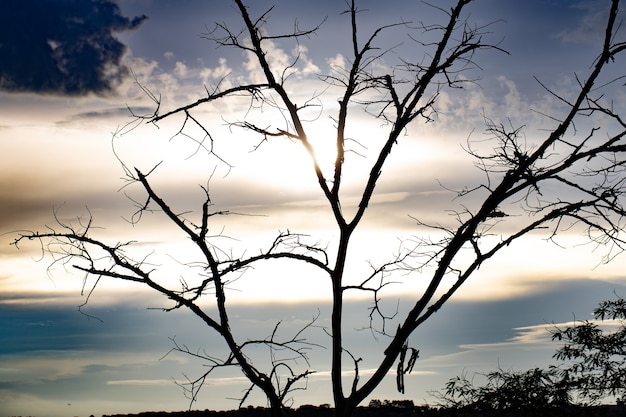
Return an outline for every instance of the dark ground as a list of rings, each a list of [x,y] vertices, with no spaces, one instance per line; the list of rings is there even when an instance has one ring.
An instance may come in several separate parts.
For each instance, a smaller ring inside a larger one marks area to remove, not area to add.
[[[621,405],[584,406],[572,406],[565,408],[533,409],[509,411],[497,411],[482,412],[431,408],[418,406],[410,407],[359,407],[354,414],[354,417],[481,417],[591,417],[626,417],[626,406]],[[163,412],[145,412],[137,414],[125,414],[105,415],[101,417],[270,417],[269,410],[261,407],[249,407],[230,411],[213,411],[209,410],[199,411]],[[334,417],[334,409],[327,407],[304,406],[286,411],[286,417]]]

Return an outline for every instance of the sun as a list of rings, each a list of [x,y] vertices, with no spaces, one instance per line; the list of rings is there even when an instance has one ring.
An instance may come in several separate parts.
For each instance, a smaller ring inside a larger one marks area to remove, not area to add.
[[[334,137],[324,136],[318,136],[310,140],[311,144],[313,147],[316,159],[318,163],[323,169],[329,167],[333,168],[336,160],[337,152],[337,148],[336,141]]]
[[[254,170],[251,174],[255,182],[262,182],[283,188],[302,189],[317,185],[317,178],[314,166],[314,159],[327,180],[332,180],[336,155],[336,145],[334,137],[326,135],[319,135],[309,140],[314,152],[312,156],[302,142],[296,139],[282,138],[270,138],[249,154],[247,161],[248,168]]]

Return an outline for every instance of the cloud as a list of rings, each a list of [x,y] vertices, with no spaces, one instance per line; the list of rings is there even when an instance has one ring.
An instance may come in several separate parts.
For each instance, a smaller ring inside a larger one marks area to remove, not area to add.
[[[173,384],[172,380],[160,379],[135,379],[131,380],[123,380],[107,381],[106,384],[109,385],[137,386],[145,386],[164,385],[168,386]]]
[[[129,107],[121,107],[117,106],[81,112],[71,115],[65,120],[56,122],[56,126],[70,125],[79,122],[88,122],[101,120],[107,122],[116,121],[114,122],[125,121],[133,121],[134,119],[133,114],[143,115],[144,114],[153,114],[154,108],[147,106],[138,105],[132,107],[132,114]]]
[[[3,12],[0,18],[0,89],[13,92],[30,92],[63,95],[84,95],[90,93],[104,94],[112,92],[128,73],[128,69],[121,63],[128,48],[115,37],[114,33],[137,29],[147,19],[145,15],[129,18],[121,15],[119,6],[110,0],[39,1],[35,0],[10,0],[3,3]]]
[[[608,9],[603,2],[585,2],[577,3],[571,7],[582,10],[583,15],[578,24],[574,29],[564,30],[557,34],[557,38],[565,43],[584,44],[589,44],[594,45],[601,44],[604,38],[604,27],[605,29],[608,13]]]
[[[270,67],[274,72],[274,76],[278,79],[286,79],[292,76],[296,76],[299,80],[309,75],[319,73],[319,68],[308,56],[308,48],[302,45],[299,45],[288,53],[275,42],[271,40],[266,39],[263,44],[266,53],[265,57]],[[249,83],[264,83],[266,80],[257,58],[251,51],[247,51],[247,59],[243,65],[244,69],[248,74],[247,78]],[[247,47],[251,46],[251,40],[247,37],[243,43]]]
[[[308,377],[311,379],[331,379],[331,371],[316,371]],[[421,371],[415,370],[410,373],[411,376],[421,376],[434,375],[438,372],[430,371],[431,370]],[[376,368],[371,368],[369,369],[360,369],[359,374],[361,377],[373,375],[377,370]],[[342,371],[342,375],[345,377],[352,377],[354,374],[352,370],[345,370],[347,371]]]
[[[336,71],[341,73],[345,73],[347,71],[348,65],[345,58],[342,54],[338,53],[334,57],[328,58],[326,59],[326,63],[327,63],[331,70]]]
[[[513,328],[515,335],[505,341],[501,341],[493,343],[481,343],[465,344],[459,345],[459,348],[470,350],[487,350],[500,352],[506,349],[518,350],[523,347],[527,349],[530,348],[543,348],[547,346],[550,349],[554,347],[554,343],[552,342],[550,330],[553,325],[545,324],[540,324]]]

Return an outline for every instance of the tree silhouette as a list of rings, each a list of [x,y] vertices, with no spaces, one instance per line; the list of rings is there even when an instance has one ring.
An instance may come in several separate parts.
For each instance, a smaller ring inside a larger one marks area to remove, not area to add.
[[[626,368],[623,361],[626,356],[626,301],[620,297],[615,300],[603,301],[593,312],[596,320],[601,322],[586,320],[563,329],[556,328],[553,333],[553,340],[557,340],[562,344],[553,356],[565,363],[557,368],[562,378],[568,381],[572,388],[583,398],[595,403],[609,395],[623,398],[626,391]],[[602,329],[603,325],[613,324],[614,330]]]
[[[550,410],[555,411],[572,404],[568,385],[562,381],[555,369],[543,369],[535,368],[521,372],[498,369],[484,375],[486,381],[484,385],[477,386],[464,375],[458,376],[447,380],[444,393],[437,393],[443,407],[451,409],[479,412],[483,415],[500,415],[508,411],[522,411],[526,415],[535,415]]]
[[[623,75],[607,80],[600,76],[626,50],[626,43],[617,40],[619,0],[612,0],[607,16],[604,42],[588,74],[576,76],[577,88],[566,96],[545,89],[567,109],[561,114],[545,115],[556,126],[543,132],[543,137],[526,140],[522,128],[485,118],[489,139],[467,143],[468,155],[485,176],[483,181],[452,192],[461,203],[447,208],[454,215],[435,224],[416,218],[416,239],[404,242],[400,250],[356,281],[347,271],[351,241],[371,204],[385,165],[410,126],[437,120],[438,100],[444,91],[460,89],[476,81],[464,75],[478,68],[476,54],[482,51],[504,52],[496,42],[489,42],[491,26],[472,25],[466,11],[472,0],[459,0],[449,9],[437,7],[445,23],[400,23],[381,26],[364,36],[357,31],[360,11],[355,0],[348,2],[344,16],[350,29],[349,63],[321,77],[321,85],[304,104],[296,104],[291,91],[300,88],[293,78],[301,53],[292,62],[272,61],[270,49],[274,42],[299,42],[321,32],[320,26],[302,30],[297,24],[289,33],[273,33],[269,24],[271,8],[256,15],[240,0],[233,0],[244,27],[240,30],[220,22],[205,36],[221,47],[235,48],[254,58],[263,79],[247,82],[233,76],[202,92],[200,99],[168,111],[157,94],[144,87],[157,106],[153,114],[136,118],[154,124],[179,114],[184,120],[180,133],[193,124],[202,133],[196,142],[209,152],[214,152],[213,144],[221,139],[214,135],[212,121],[203,121],[195,112],[206,106],[216,106],[230,98],[248,97],[250,103],[237,120],[227,122],[233,131],[238,128],[259,134],[262,142],[284,138],[301,145],[311,158],[312,172],[334,221],[337,237],[329,246],[304,235],[284,230],[255,255],[235,255],[219,244],[219,219],[237,214],[226,210],[213,211],[209,187],[203,187],[204,202],[194,221],[172,208],[148,180],[155,170],[147,172],[124,165],[128,182],[140,185],[146,196],[133,217],[136,222],[146,213],[157,209],[193,243],[202,257],[186,267],[196,270],[195,280],[188,276],[174,284],[154,278],[159,267],[145,258],[131,257],[133,242],[110,244],[94,236],[91,220],[73,225],[59,220],[57,226],[43,232],[22,233],[15,241],[42,240],[57,262],[67,263],[97,279],[91,292],[102,278],[120,279],[146,285],[174,302],[168,309],[186,308],[192,311],[223,339],[231,353],[220,359],[175,344],[175,349],[204,358],[210,364],[207,372],[189,381],[192,400],[215,368],[237,366],[255,387],[265,394],[275,416],[279,414],[289,394],[312,372],[306,365],[308,343],[301,331],[290,337],[279,337],[278,326],[264,339],[240,340],[230,327],[226,288],[236,276],[269,259],[305,263],[330,280],[332,307],[329,326],[331,380],[336,416],[349,416],[396,365],[398,389],[404,390],[404,375],[411,371],[419,353],[408,344],[409,336],[447,302],[475,271],[502,249],[531,232],[542,231],[550,239],[571,228],[582,227],[591,241],[608,248],[605,262],[622,249],[624,166],[626,123],[612,105],[612,96]],[[346,293],[372,294],[370,317],[377,334],[388,337],[381,359],[372,374],[359,373],[362,358],[344,345]],[[341,193],[348,166],[345,162],[356,153],[349,133],[356,109],[362,109],[387,130],[384,136],[367,141],[377,145],[356,205],[350,206]],[[323,169],[309,134],[315,125],[308,113],[329,96],[337,97],[334,124],[335,159],[330,173]],[[423,292],[415,295],[404,317],[390,316],[381,305],[382,291],[396,275],[414,271],[430,276]],[[390,67],[383,58],[397,51],[384,43],[386,34],[409,31],[411,40],[425,52],[419,56],[403,56]],[[258,365],[246,351],[263,346],[271,352],[269,365]],[[592,127],[579,131],[578,120],[590,121]],[[265,116],[271,111],[281,114],[281,123]],[[205,308],[201,301],[211,297],[214,309]],[[469,195],[480,203],[463,204]],[[351,368],[349,382],[344,377]]]
[[[555,327],[551,331],[553,340],[558,341],[559,346],[553,356],[559,363],[546,369],[535,368],[520,372],[498,369],[482,375],[483,385],[478,385],[464,374],[449,379],[443,392],[434,391],[444,408],[469,410],[500,413],[507,410],[521,410],[535,414],[540,410],[552,409],[551,413],[574,404],[587,405],[580,400],[588,401],[592,404],[597,404],[611,397],[617,398],[618,405],[623,403],[623,399],[626,388],[626,369],[624,365],[624,358],[626,354],[626,301],[620,297],[616,299],[604,301],[593,311],[595,321],[586,320],[574,323],[563,328]]]

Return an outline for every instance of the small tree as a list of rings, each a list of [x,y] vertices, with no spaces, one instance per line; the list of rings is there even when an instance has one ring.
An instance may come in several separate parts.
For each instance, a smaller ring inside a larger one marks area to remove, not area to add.
[[[180,135],[189,135],[185,129],[193,125],[201,132],[197,142],[211,154],[215,138],[210,120],[202,121],[195,112],[202,106],[220,106],[223,102],[248,98],[250,104],[228,126],[259,134],[260,142],[283,139],[300,144],[311,159],[311,171],[337,231],[330,245],[287,230],[280,233],[255,255],[237,255],[220,245],[220,218],[236,214],[226,210],[213,211],[208,187],[202,187],[204,201],[193,220],[188,209],[174,209],[148,179],[155,172],[124,166],[128,182],[139,185],[146,197],[137,207],[136,221],[151,210],[159,210],[190,242],[199,256],[198,261],[180,266],[187,267],[182,279],[173,280],[159,276],[159,267],[143,256],[133,255],[134,243],[108,243],[95,235],[91,220],[74,224],[63,222],[44,232],[22,233],[14,242],[37,239],[47,242],[46,249],[61,262],[70,262],[79,270],[96,279],[93,290],[101,278],[133,281],[159,292],[175,303],[165,309],[188,308],[223,339],[230,353],[222,359],[178,348],[209,360],[209,371],[190,382],[192,400],[211,371],[226,366],[238,366],[254,387],[264,392],[275,415],[279,413],[289,393],[312,372],[306,367],[306,340],[301,333],[281,338],[277,328],[268,331],[269,337],[252,341],[237,336],[231,328],[226,289],[231,281],[263,260],[305,263],[330,281],[330,372],[336,415],[348,417],[396,365],[398,390],[404,391],[404,375],[411,371],[419,352],[408,345],[410,335],[444,305],[481,265],[522,236],[540,229],[550,238],[579,224],[593,242],[608,246],[607,260],[622,248],[623,203],[625,175],[626,123],[611,103],[612,86],[624,75],[606,79],[600,76],[626,49],[626,44],[617,38],[619,0],[612,0],[607,15],[604,40],[588,75],[577,76],[578,86],[566,96],[549,91],[564,107],[562,114],[549,115],[547,121],[557,123],[543,131],[543,136],[527,141],[521,129],[486,118],[489,140],[468,143],[468,153],[484,176],[484,181],[450,193],[458,200],[444,209],[436,224],[417,219],[416,237],[365,274],[354,276],[348,262],[352,240],[378,190],[378,183],[392,153],[410,130],[437,121],[438,99],[446,90],[461,93],[464,86],[476,81],[465,75],[480,67],[474,62],[479,51],[502,51],[495,42],[488,42],[490,27],[468,22],[470,0],[457,0],[450,8],[431,6],[440,11],[443,23],[401,22],[378,27],[365,35],[357,31],[360,11],[355,0],[347,2],[345,15],[349,48],[345,65],[333,67],[330,73],[321,75],[304,104],[297,104],[292,92],[304,88],[294,79],[302,53],[296,52],[292,62],[272,58],[271,49],[276,42],[291,42],[297,52],[308,36],[321,33],[318,27],[273,33],[268,24],[272,8],[256,14],[240,0],[233,0],[244,29],[234,29],[221,22],[206,36],[220,47],[236,48],[252,59],[261,77],[253,79],[233,76],[202,90],[197,101],[167,110],[158,95],[146,90],[155,103],[155,113],[137,119],[155,124],[178,115],[184,119]],[[383,325],[375,330],[388,338],[381,358],[370,375],[360,374],[361,355],[345,345],[344,301],[349,293],[372,294],[371,319]],[[344,196],[344,178],[350,158],[357,157],[351,132],[356,110],[363,110],[384,133],[363,139],[372,151],[355,205]],[[415,294],[404,317],[386,314],[380,302],[383,291],[395,274],[413,272],[428,276],[425,291]],[[321,166],[310,134],[321,121],[310,113],[321,103],[334,103],[333,128],[334,162],[329,170]],[[386,33],[399,30],[409,31],[408,37],[422,54],[386,61],[397,49],[384,43]],[[269,363],[254,362],[248,350],[261,346],[270,348]],[[591,121],[592,127],[577,127],[580,119]],[[212,297],[213,309],[199,301]],[[425,175],[418,165],[414,176]]]
[[[581,397],[595,403],[609,396],[626,397],[626,301],[620,297],[615,300],[603,301],[594,311],[595,321],[586,320],[563,329],[556,329],[553,333],[553,339],[563,343],[553,356],[557,359],[566,362],[559,368],[562,376]]]
[[[585,399],[595,404],[609,396],[623,396],[626,392],[626,301],[619,296],[616,300],[604,301],[593,311],[596,321],[587,320],[562,329],[557,327],[552,332],[552,339],[562,343],[552,357],[565,363],[551,366],[547,369],[536,368],[521,372],[507,371],[500,369],[482,375],[487,379],[484,385],[477,385],[464,374],[447,380],[444,392],[434,392],[443,407],[453,409],[464,409],[484,412],[489,411],[526,410],[543,409],[566,406],[572,404],[575,396],[579,399]]]
[[[500,369],[485,374],[486,381],[484,385],[477,386],[464,375],[452,378],[447,382],[443,393],[435,393],[439,398],[442,406],[446,408],[478,411],[484,413],[500,413],[504,411],[523,411],[528,413],[539,410],[547,410],[551,408],[558,408],[569,405],[571,401],[568,385],[562,380],[554,369],[546,370],[535,368],[523,372],[507,371]]]

